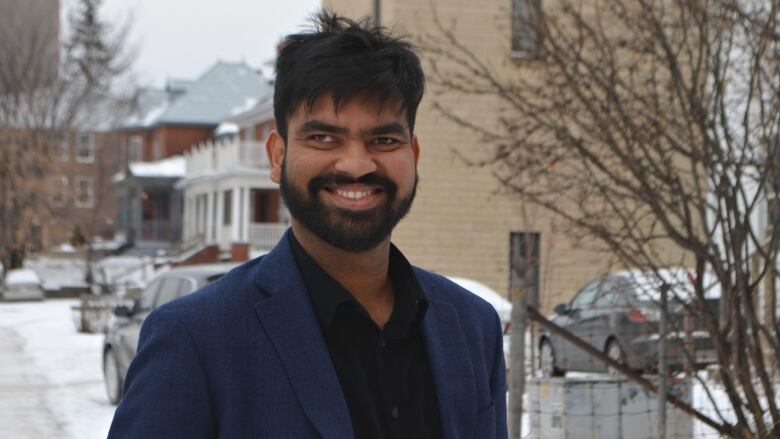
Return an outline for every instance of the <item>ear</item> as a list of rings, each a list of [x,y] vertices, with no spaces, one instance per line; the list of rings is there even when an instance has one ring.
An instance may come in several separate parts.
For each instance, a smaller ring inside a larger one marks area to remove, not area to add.
[[[271,168],[270,179],[276,183],[280,183],[281,179],[281,174],[285,153],[286,145],[281,135],[275,130],[272,130],[266,143],[266,151],[269,164]]]
[[[420,149],[417,136],[415,135],[412,140],[411,145],[414,156],[415,166],[417,166],[419,158]]]

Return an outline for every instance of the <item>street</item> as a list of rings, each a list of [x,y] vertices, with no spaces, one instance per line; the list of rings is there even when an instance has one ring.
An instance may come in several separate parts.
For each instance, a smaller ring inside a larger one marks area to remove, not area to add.
[[[71,300],[50,300],[37,303],[0,303],[0,437],[9,439],[68,438],[81,439],[106,438],[114,407],[108,403],[103,386],[101,366],[101,351],[102,335],[79,334],[73,325],[70,307],[77,302]]]

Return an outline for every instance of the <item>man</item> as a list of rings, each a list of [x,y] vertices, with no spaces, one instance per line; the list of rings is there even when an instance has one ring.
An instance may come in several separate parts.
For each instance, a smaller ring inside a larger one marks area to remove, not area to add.
[[[277,129],[266,143],[273,176],[292,215],[292,227],[273,251],[238,268],[198,292],[164,306],[149,315],[143,326],[137,355],[127,374],[124,397],[116,413],[109,438],[126,438],[506,438],[504,358],[499,318],[490,305],[440,276],[412,267],[390,241],[391,231],[411,207],[417,184],[416,168],[420,147],[414,133],[415,114],[423,92],[423,75],[418,58],[407,44],[385,33],[328,13],[318,14],[313,32],[287,36],[278,55],[274,102]]]

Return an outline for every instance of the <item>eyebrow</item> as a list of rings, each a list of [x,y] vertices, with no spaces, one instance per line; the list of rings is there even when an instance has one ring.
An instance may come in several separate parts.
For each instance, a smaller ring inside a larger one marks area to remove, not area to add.
[[[318,120],[310,120],[301,125],[297,130],[298,135],[305,135],[314,132],[322,132],[338,134],[347,134],[349,130],[346,128],[338,126]],[[369,135],[373,136],[390,134],[407,135],[407,130],[402,124],[395,122],[381,125],[365,130],[361,131],[361,135]]]
[[[298,128],[297,133],[301,135],[307,134],[313,132],[324,132],[340,134],[345,134],[349,131],[345,128],[337,126],[324,122],[316,120],[311,120],[306,122]]]
[[[394,122],[372,128],[366,131],[367,134],[372,135],[377,135],[394,134],[407,136],[408,131],[402,124]]]

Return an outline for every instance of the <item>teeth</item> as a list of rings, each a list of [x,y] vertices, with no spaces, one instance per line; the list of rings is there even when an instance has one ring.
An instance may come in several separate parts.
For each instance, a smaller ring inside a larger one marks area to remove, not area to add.
[[[341,196],[355,200],[359,200],[363,198],[371,193],[371,191],[342,191],[338,190],[337,193]]]

